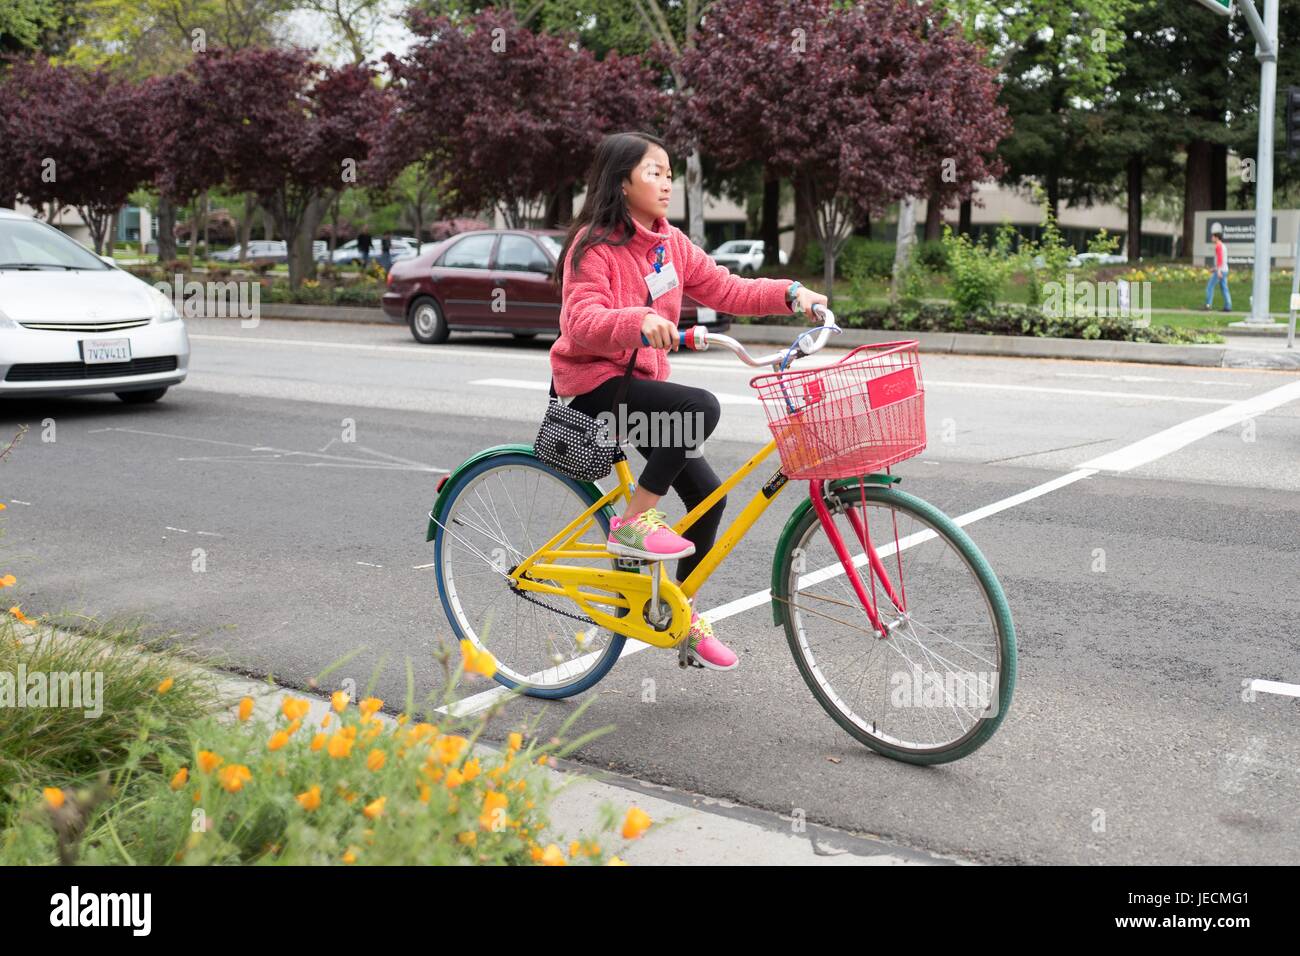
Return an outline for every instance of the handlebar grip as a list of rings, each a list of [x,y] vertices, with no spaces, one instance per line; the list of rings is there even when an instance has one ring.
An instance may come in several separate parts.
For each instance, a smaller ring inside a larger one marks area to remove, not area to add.
[[[677,330],[678,341],[680,346],[688,349],[704,351],[707,347],[707,331],[704,327],[695,326],[686,330]],[[642,344],[648,346],[650,342],[643,332],[641,338]]]

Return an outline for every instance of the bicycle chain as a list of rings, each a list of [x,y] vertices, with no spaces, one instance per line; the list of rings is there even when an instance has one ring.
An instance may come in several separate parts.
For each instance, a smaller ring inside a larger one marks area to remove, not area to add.
[[[541,600],[531,596],[527,592],[514,588],[509,589],[517,596],[553,612],[580,622],[599,626],[596,622],[588,617],[576,614],[550,605]]]

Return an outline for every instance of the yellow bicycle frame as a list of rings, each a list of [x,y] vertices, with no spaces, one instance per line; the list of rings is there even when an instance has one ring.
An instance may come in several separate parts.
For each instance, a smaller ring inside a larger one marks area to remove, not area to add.
[[[687,603],[769,506],[788,481],[779,469],[725,529],[714,545],[680,586],[663,573],[662,562],[649,562],[651,574],[660,575],[659,595],[674,611],[667,629],[658,630],[646,621],[645,612],[652,593],[652,577],[637,572],[553,563],[557,558],[619,559],[602,545],[578,540],[591,528],[601,510],[615,502],[629,499],[636,486],[626,458],[615,462],[616,486],[597,500],[517,566],[509,575],[518,589],[567,598],[577,604],[600,627],[660,647],[676,647],[689,631],[691,611]],[[672,528],[681,535],[777,449],[771,440]],[[627,608],[626,616],[615,615],[599,608]]]

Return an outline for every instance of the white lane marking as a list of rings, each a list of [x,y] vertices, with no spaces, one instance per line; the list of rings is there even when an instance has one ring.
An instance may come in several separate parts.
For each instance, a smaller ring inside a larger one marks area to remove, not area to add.
[[[534,391],[549,391],[549,382],[540,382],[525,380],[502,378],[487,378],[472,380],[466,384],[492,387],[520,389]],[[714,392],[720,404],[735,404],[758,405],[759,401],[756,396]]]
[[[1280,695],[1300,698],[1300,685],[1261,679],[1252,679],[1250,686],[1251,690]]]
[[[509,349],[488,350],[458,347],[444,348],[414,344],[410,345],[384,345],[354,342],[333,342],[327,341],[219,335],[204,333],[189,333],[189,339],[255,345],[269,345],[361,351],[409,353],[433,359],[442,358],[454,360],[460,356],[468,356],[490,358],[494,360],[517,359],[532,361],[539,359],[545,361],[549,353],[540,351],[513,351]]]
[[[549,391],[549,383],[532,381],[501,378],[474,379],[466,384],[473,385],[481,385],[495,387],[502,387],[542,391]]]
[[[30,506],[31,502],[14,499],[10,499],[10,502],[16,504]]]
[[[283,456],[288,457],[326,459],[326,461],[313,461],[312,465],[336,464],[346,467],[366,467],[393,470],[415,470],[439,473],[448,473],[446,469],[414,462],[404,465],[393,462],[380,462],[359,458],[306,451],[276,448],[271,446],[254,446],[233,442],[193,436],[188,436],[122,427],[114,427],[104,430],[212,444],[241,449],[256,453],[271,453],[271,458],[260,455],[237,456],[184,457],[176,459],[183,461],[206,461],[241,460],[253,462],[262,461],[276,461]],[[302,462],[291,462],[295,464],[306,464]],[[388,459],[394,456],[384,455]]]
[[[1078,467],[1104,471],[1125,472],[1149,463],[1183,448],[1216,432],[1300,398],[1300,381],[1296,381],[1179,424],[1136,442],[1083,463]]]
[[[1099,379],[1105,380],[1138,382],[1142,381],[1153,382],[1175,382],[1178,380],[1164,377],[1129,375],[1111,375],[1099,373],[1075,372],[1055,372],[1055,377]]]
[[[1192,379],[1185,379],[1151,376],[1129,375],[1111,375],[1096,373],[1074,372],[1055,372],[1055,377],[1094,379],[1127,382],[1166,382],[1172,384],[1192,384],[1218,387],[1249,388],[1252,383],[1244,382]]]
[[[1095,474],[1095,470],[1080,469],[1001,500],[969,512],[954,519],[956,524],[963,526],[993,515]],[[771,588],[732,601],[704,613],[712,620],[722,620],[771,601]],[[878,553],[883,558],[907,549],[934,537],[934,532],[927,530],[912,534],[899,541],[897,549],[893,543],[879,547]],[[834,564],[802,576],[800,583],[806,587],[845,574],[842,565]],[[864,553],[853,557],[854,567],[861,567],[867,560]],[[642,648],[651,646],[642,644]]]
[[[977,521],[1093,475],[1095,471],[1081,469],[962,515],[954,520],[961,526]],[[720,621],[771,602],[771,591],[769,587],[702,612],[711,621]],[[511,691],[502,686],[472,696],[456,703],[454,713],[458,716],[477,713]],[[897,543],[898,547],[891,543],[878,549],[882,559],[914,546],[934,536],[931,530],[913,533]],[[844,574],[843,566],[836,564],[802,576],[801,583],[804,587]],[[652,645],[629,638],[620,654],[620,659],[650,649]],[[604,652],[594,652],[566,663],[570,669],[584,670]],[[853,558],[855,566],[860,567],[867,561],[864,553]],[[529,676],[528,682],[538,682],[545,672]]]
[[[965,388],[1117,399],[1200,404],[1231,405],[1233,400],[1190,396],[1177,396],[1146,393],[1015,385],[1000,383],[983,383],[925,380],[926,387],[953,388]],[[549,383],[507,378],[483,378],[469,381],[469,385],[545,391],[549,389]],[[760,405],[760,400],[756,396],[714,391],[721,405]]]
[[[213,532],[200,531],[193,532],[197,535],[224,537],[222,534]],[[165,526],[165,530],[167,530],[182,533],[192,533],[188,530],[170,526]]]
[[[165,530],[175,531],[181,533],[189,533],[188,529],[183,529],[169,526],[165,526]]]
[[[412,569],[416,570],[427,569],[435,567],[436,563],[427,564],[412,566]]]
[[[407,466],[386,462],[344,461],[293,461],[279,455],[269,456],[213,456],[177,457],[176,461],[189,462],[238,462],[252,464],[266,463],[299,467],[320,468],[331,467],[393,471],[396,470],[438,474],[448,473],[447,469],[418,466]]]
[[[1150,393],[1068,388],[1060,387],[1018,385],[1003,383],[980,383],[924,379],[925,387],[954,388],[969,388],[1001,391],[1078,396],[1097,398],[1130,399],[1161,402],[1226,405],[1232,400],[1192,396],[1180,396]]]
[[[546,361],[549,353],[463,348],[435,350],[428,346],[412,345],[385,345],[272,338],[257,338],[191,333],[190,339],[263,345],[278,345],[383,352],[400,352],[449,357],[468,356],[531,362]],[[1213,404],[1226,404],[1227,400],[1190,396],[1177,396],[1004,384],[927,380],[927,386],[985,389],[1125,399],[1140,399],[1152,401]],[[714,368],[754,375],[766,373],[767,369],[750,369],[732,362],[692,358],[678,368]],[[536,388],[536,383],[523,384],[520,380],[484,379],[469,384],[492,384],[504,387]],[[721,404],[759,404],[753,396],[720,396]],[[1162,379],[1143,379],[1135,376],[1124,378],[1135,381],[1143,380],[1166,381]],[[1199,384],[1238,384],[1228,383],[1204,382]],[[542,384],[543,391],[550,386]],[[827,351],[824,355],[837,354]]]
[[[355,561],[357,565],[376,568],[383,568],[383,565],[360,561]]]
[[[1218,427],[1208,430],[1204,424],[1188,432],[1191,436],[1177,445],[1167,441],[1151,442],[1179,428],[1170,429],[1084,464],[1072,472],[954,519],[958,525],[964,526],[1091,476],[1102,470],[1128,470],[1124,468],[1103,469],[1095,463],[1109,458],[1117,462],[1154,460],[1213,432]],[[1222,427],[1233,423],[1232,415],[1245,410],[1241,418],[1300,397],[1300,381],[1189,421],[1188,426],[1208,420],[1229,418]],[[700,613],[713,620],[722,620],[771,602],[771,590],[767,588]],[[471,714],[485,709],[510,691],[503,686],[467,698],[455,705],[455,714]],[[630,639],[625,644],[619,659],[649,649],[652,645]],[[899,544],[901,549],[912,546],[932,535],[928,530],[910,536]],[[843,574],[843,567],[832,565],[808,575],[834,576],[835,571]],[[600,653],[596,652],[568,663],[585,666]],[[861,553],[852,560],[859,567],[866,559]],[[890,544],[890,553],[897,553]]]

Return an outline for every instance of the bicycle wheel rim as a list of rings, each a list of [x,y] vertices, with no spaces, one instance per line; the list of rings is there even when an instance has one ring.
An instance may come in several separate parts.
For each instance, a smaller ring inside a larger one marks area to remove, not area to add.
[[[786,576],[787,632],[800,669],[823,708],[857,739],[885,755],[921,763],[936,763],[966,755],[987,740],[1004,716],[1015,680],[1014,634],[1001,590],[979,551],[952,521],[923,502],[892,490],[851,488],[840,491],[833,516],[866,589],[875,597],[882,623],[888,626],[900,617],[878,582],[874,581],[845,509],[867,507],[867,527],[888,575],[907,608],[907,618],[886,639],[877,638],[814,513],[810,511],[794,539]],[[804,555],[803,570],[795,558]]]
[[[595,683],[614,663],[625,640],[620,636],[533,603],[509,588],[506,572],[589,507],[593,500],[581,485],[523,454],[485,462],[459,478],[442,513],[436,539],[438,584],[443,607],[458,638],[470,640],[476,648],[490,652],[497,662],[496,681],[536,696],[567,696]],[[600,513],[580,541],[603,543],[608,532],[607,517]],[[566,598],[530,592],[529,596],[575,615],[581,610]],[[565,559],[559,563],[609,567],[610,561],[597,559]]]

